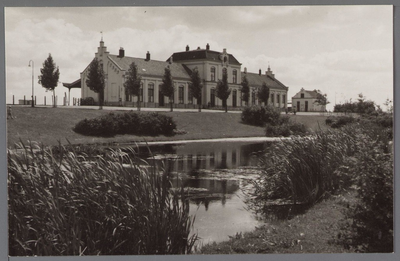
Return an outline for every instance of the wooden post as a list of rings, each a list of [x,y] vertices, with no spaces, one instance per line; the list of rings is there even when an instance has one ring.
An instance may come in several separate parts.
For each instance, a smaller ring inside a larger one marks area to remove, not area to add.
[[[36,96],[35,95],[34,100],[35,106],[37,104],[36,100]]]
[[[44,96],[44,104],[46,107],[46,96]]]
[[[24,94],[24,105],[26,105],[26,96]]]

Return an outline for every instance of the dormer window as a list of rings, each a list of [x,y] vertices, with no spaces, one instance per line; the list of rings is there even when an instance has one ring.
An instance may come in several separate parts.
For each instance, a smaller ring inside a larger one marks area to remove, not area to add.
[[[301,98],[304,98],[304,93],[301,93]]]
[[[233,70],[233,83],[237,83],[237,70]]]

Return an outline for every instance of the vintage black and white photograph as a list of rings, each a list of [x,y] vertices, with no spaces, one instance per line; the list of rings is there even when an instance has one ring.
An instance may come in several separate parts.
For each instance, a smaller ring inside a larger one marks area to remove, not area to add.
[[[393,5],[267,6],[260,6],[12,7],[5,7],[5,41],[8,202],[8,256],[196,255],[235,254],[364,253],[392,253],[394,249],[393,200],[394,196],[393,93]]]

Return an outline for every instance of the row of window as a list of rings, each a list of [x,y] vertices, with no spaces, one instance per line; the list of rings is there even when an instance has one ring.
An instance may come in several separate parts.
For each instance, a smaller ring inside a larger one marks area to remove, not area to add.
[[[211,81],[216,81],[216,69],[215,67],[211,67],[210,71],[211,73]],[[232,81],[233,83],[237,83],[237,70],[233,70],[232,73]],[[226,73],[227,75],[227,69],[225,68],[223,68],[223,73]]]
[[[254,104],[256,103],[256,92],[252,92],[251,97],[251,103]],[[275,102],[275,95],[273,94],[271,94],[270,100],[273,105]],[[285,104],[286,100],[286,95],[282,95],[282,104]],[[276,94],[277,102],[280,103],[280,94]]]
[[[147,95],[147,102],[152,103],[154,102],[154,83],[150,83],[148,84]],[[184,86],[182,85],[181,84],[178,88],[178,99],[180,104],[183,104],[184,102]],[[189,90],[189,92],[188,103],[191,104],[193,103],[193,96]],[[140,95],[139,97],[141,102],[143,102],[143,84],[142,82],[142,87],[140,90]],[[128,95],[126,95],[126,101],[132,101],[132,96]],[[161,83],[159,86],[159,90],[161,90]],[[164,96],[160,93],[159,96],[162,97]]]

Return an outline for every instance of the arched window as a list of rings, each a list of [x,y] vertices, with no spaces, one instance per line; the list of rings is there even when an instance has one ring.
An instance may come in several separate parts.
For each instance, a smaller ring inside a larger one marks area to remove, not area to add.
[[[178,91],[179,104],[183,104],[184,102],[184,86],[182,85],[180,85],[178,90],[179,92]]]
[[[148,86],[148,101],[149,103],[153,103],[154,101],[154,83],[149,83]]]
[[[215,75],[216,71],[215,67],[211,67],[211,81],[215,81]]]
[[[237,83],[237,70],[233,70],[233,83]]]

